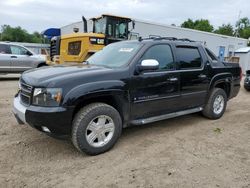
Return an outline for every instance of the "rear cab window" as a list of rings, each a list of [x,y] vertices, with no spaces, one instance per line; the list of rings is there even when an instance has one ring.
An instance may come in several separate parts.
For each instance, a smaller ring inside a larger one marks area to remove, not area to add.
[[[198,69],[202,67],[202,58],[200,53],[198,47],[188,46],[176,46],[176,54],[178,59],[179,67],[181,70],[194,69]]]
[[[212,61],[218,61],[217,57],[216,57],[212,51],[207,48],[205,48],[207,54]]]

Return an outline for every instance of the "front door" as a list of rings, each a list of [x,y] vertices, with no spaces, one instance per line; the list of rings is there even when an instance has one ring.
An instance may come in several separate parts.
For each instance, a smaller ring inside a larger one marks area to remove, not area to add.
[[[131,81],[130,85],[131,90],[130,91],[131,111],[132,117],[130,118],[134,120],[141,119],[161,115],[172,112],[178,111],[178,102],[177,98],[179,97],[179,73],[175,72],[175,63],[170,45],[166,44],[161,44],[159,45],[155,45],[149,48],[139,60],[138,64],[140,64],[142,60],[149,59],[156,59],[159,63],[159,69],[155,71],[142,72],[137,75],[133,75]]]
[[[22,72],[32,68],[32,64],[34,60],[33,60],[32,56],[29,56],[28,54],[28,50],[20,46],[11,45],[10,47],[11,49],[11,72]]]

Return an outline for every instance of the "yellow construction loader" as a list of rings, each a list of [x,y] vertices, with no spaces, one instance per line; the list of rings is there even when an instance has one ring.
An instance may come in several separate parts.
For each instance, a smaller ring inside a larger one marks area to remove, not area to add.
[[[50,56],[52,64],[73,63],[81,63],[84,61],[94,53],[100,50],[105,46],[111,43],[124,40],[128,40],[129,36],[129,23],[131,22],[134,29],[134,22],[129,18],[105,14],[96,18],[92,18],[93,24],[93,32],[89,33],[87,27],[87,21],[83,16],[82,18],[84,27],[84,33],[78,33],[79,28],[74,28],[74,33],[51,38]]]

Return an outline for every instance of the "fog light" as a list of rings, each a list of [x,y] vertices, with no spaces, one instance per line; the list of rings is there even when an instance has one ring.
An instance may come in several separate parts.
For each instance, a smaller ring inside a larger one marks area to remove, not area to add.
[[[44,132],[50,133],[50,130],[46,127],[43,126],[41,127]]]

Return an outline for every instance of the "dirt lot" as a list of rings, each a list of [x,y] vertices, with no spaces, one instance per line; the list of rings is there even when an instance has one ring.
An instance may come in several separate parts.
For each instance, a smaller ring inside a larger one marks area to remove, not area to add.
[[[77,152],[69,141],[56,140],[25,125],[21,126],[17,124],[11,112],[12,100],[17,88],[17,79],[0,79],[0,187],[114,187],[212,187],[239,187],[250,188],[250,94],[242,88],[238,97],[229,102],[227,110],[222,119],[214,121],[203,118],[198,114],[190,115],[160,122],[141,127],[135,127],[124,130],[122,136],[117,144],[111,151],[101,155],[92,157]]]

